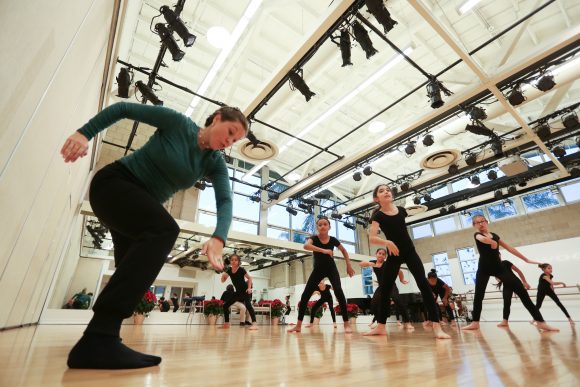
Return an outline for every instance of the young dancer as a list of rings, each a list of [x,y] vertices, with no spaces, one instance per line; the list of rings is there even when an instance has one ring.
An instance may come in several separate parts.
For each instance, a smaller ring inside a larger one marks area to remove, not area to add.
[[[476,276],[475,291],[472,316],[472,322],[462,330],[477,330],[480,326],[479,322],[482,308],[482,303],[485,296],[485,292],[490,276],[494,276],[500,279],[504,284],[504,286],[509,286],[518,296],[535,321],[539,329],[549,331],[559,331],[559,330],[546,324],[541,314],[538,309],[533,303],[521,282],[517,281],[501,266],[501,262],[499,250],[499,246],[503,247],[512,254],[528,263],[538,263],[528,259],[517,250],[509,245],[496,234],[492,233],[488,230],[488,221],[484,216],[478,215],[473,217],[472,222],[477,231],[474,235],[477,248],[480,255],[478,265]]]
[[[537,294],[536,303],[537,308],[540,309],[542,305],[544,299],[546,295],[550,297],[562,311],[566,316],[571,324],[574,325],[575,323],[564,306],[563,305],[554,291],[554,286],[559,285],[566,286],[564,282],[558,282],[552,281],[553,277],[552,272],[552,265],[545,263],[542,264],[538,265],[543,272],[539,279]]]
[[[514,291],[512,287],[506,284],[503,284],[503,281],[499,278],[497,278],[498,282],[495,286],[499,289],[503,288],[502,292],[503,296],[503,320],[496,326],[501,327],[508,327],[509,325],[508,321],[511,310],[511,304]],[[528,291],[531,287],[527,282],[523,273],[518,267],[514,265],[508,260],[505,260],[501,262],[502,269],[507,272],[507,274],[511,279],[511,283],[518,282]],[[521,281],[513,274],[514,270],[521,279]]]
[[[443,281],[437,277],[436,269],[431,269],[427,276],[427,281],[433,293],[435,301],[438,296],[441,300],[446,310],[447,315],[450,321],[452,326],[456,326],[456,323],[453,311],[450,306],[449,299],[451,292],[451,288]],[[439,312],[439,322],[442,323],[442,317]]]
[[[395,281],[402,263],[406,263],[409,270],[413,276],[422,294],[424,303],[428,311],[429,318],[433,323],[433,331],[436,339],[447,339],[451,337],[441,329],[438,318],[437,306],[425,277],[425,273],[423,264],[415,249],[406,227],[405,218],[407,214],[405,209],[394,205],[394,198],[390,188],[386,185],[378,185],[373,192],[373,200],[380,205],[371,218],[370,237],[370,243],[386,247],[389,257],[383,265],[381,287],[381,298],[384,300],[388,299],[389,292]],[[364,335],[386,335],[387,308],[382,301],[379,305],[377,320],[379,325]],[[380,227],[387,239],[383,239],[378,236]]]
[[[352,331],[348,318],[346,298],[342,290],[339,273],[333,258],[333,248],[338,247],[342,254],[346,262],[346,267],[347,273],[351,278],[354,274],[348,252],[337,239],[329,235],[330,225],[328,218],[323,216],[318,219],[316,224],[318,234],[309,238],[304,245],[304,249],[313,251],[314,263],[313,270],[307,282],[300,301],[298,314],[298,318],[296,326],[287,332],[301,332],[302,323],[309,299],[323,278],[329,278],[340,306],[343,319],[345,332],[350,334]]]
[[[318,290],[314,293],[318,292],[320,294],[320,298],[314,305],[311,310],[310,319],[310,324],[304,327],[310,328],[313,324],[316,313],[320,307],[322,307],[325,302],[328,303],[332,318],[334,327],[335,328],[337,327],[336,320],[336,315],[333,306],[333,299],[330,290],[332,289],[332,285],[327,285],[323,279],[318,286]]]
[[[147,367],[159,364],[162,358],[133,351],[122,343],[119,334],[122,320],[132,315],[135,307],[159,273],[181,230],[162,204],[179,190],[191,187],[203,176],[211,178],[215,189],[218,219],[214,234],[203,246],[202,251],[214,268],[222,270],[221,255],[232,218],[232,201],[227,166],[220,151],[245,136],[248,129],[248,121],[239,110],[229,107],[222,107],[207,118],[204,129],[196,125],[189,117],[168,108],[140,104],[118,103],[104,109],[67,139],[61,150],[65,162],[73,162],[87,154],[88,142],[98,133],[123,118],[136,120],[158,128],[143,147],[98,171],[93,178],[90,186],[89,199],[94,213],[109,229],[113,239],[116,270],[94,304],[94,314],[83,336],[70,352],[67,364],[70,368],[122,369]]]
[[[406,303],[401,298],[396,284],[394,284],[390,292],[388,292],[389,298],[384,302],[381,301],[382,272],[383,266],[387,256],[387,251],[383,247],[376,250],[376,260],[372,260],[368,262],[364,261],[360,262],[358,266],[365,267],[372,267],[379,284],[373,295],[371,302],[371,311],[374,316],[371,325],[377,321],[377,317],[380,303],[387,308],[386,317],[390,316],[390,304],[392,299],[399,313],[402,317],[405,329],[414,330],[414,328],[410,321]],[[399,270],[398,276],[401,283],[408,284],[408,281],[405,280],[403,271]]]
[[[257,330],[256,316],[251,302],[252,286],[252,278],[245,269],[240,266],[240,259],[238,255],[234,254],[229,256],[230,266],[221,276],[221,283],[225,282],[229,276],[230,277],[235,289],[235,295],[228,300],[224,305],[224,324],[219,328],[226,329],[230,327],[229,320],[230,311],[229,309],[234,303],[239,302],[243,303],[252,320],[252,324],[249,329],[252,330]],[[245,310],[243,319],[241,315],[240,321],[245,320]]]

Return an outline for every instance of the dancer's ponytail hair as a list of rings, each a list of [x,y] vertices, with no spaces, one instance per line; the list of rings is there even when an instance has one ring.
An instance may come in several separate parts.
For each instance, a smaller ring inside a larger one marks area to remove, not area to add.
[[[503,280],[502,282],[499,278],[498,280],[499,282],[494,285],[498,290],[501,290],[503,282]]]
[[[436,269],[431,269],[429,273],[427,274],[427,278],[438,278],[437,275]]]
[[[543,270],[549,266],[551,265],[548,263],[541,263],[543,264],[539,264],[538,267]]]

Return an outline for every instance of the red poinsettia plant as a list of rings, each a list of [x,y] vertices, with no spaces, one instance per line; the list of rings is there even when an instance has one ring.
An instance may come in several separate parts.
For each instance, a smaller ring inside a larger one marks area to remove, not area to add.
[[[348,318],[356,318],[360,312],[360,310],[357,304],[347,304],[347,310]],[[336,314],[342,314],[341,310],[340,305],[337,305],[334,309]]]
[[[134,313],[137,314],[146,315],[153,310],[157,302],[157,300],[154,294],[149,290],[144,294],[144,295],[135,308],[135,309]]]
[[[278,299],[273,299],[275,300],[262,300],[258,303],[260,307],[261,306],[267,306],[269,305],[271,309],[271,316],[274,317],[281,317],[283,314],[283,310],[284,312],[285,305],[282,301]]]
[[[218,316],[223,314],[224,312],[224,301],[215,299],[216,300],[207,300],[203,301],[204,311],[204,315],[206,316],[213,315]]]
[[[309,301],[307,304],[307,309],[306,307],[305,315],[306,315],[310,316],[312,312],[312,309],[317,302],[318,301]],[[329,306],[325,303],[322,307],[318,309],[315,316],[314,317],[318,318],[322,317],[324,312],[328,307]],[[299,307],[300,306],[300,302],[299,301],[298,306]]]

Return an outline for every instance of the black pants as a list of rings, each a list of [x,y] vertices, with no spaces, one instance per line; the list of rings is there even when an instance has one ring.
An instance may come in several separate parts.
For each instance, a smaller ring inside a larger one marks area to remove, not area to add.
[[[319,282],[325,278],[328,278],[331,284],[341,309],[341,313],[344,322],[348,322],[347,302],[341,286],[340,278],[336,264],[333,262],[329,264],[314,265],[314,268],[307,282],[300,301],[298,315],[298,320],[302,322],[306,310],[308,302],[314,291],[318,289]]]
[[[376,289],[371,302],[371,312],[374,316],[372,322],[377,321],[377,317],[379,312],[379,305],[382,303],[387,309],[386,313],[387,319],[390,315],[391,301],[392,298],[396,309],[397,321],[400,314],[404,323],[410,322],[410,317],[408,311],[408,306],[401,296],[396,285],[397,284],[393,284],[390,294],[389,298],[384,302],[382,302],[381,293],[381,285]]]
[[[422,295],[424,304],[427,309],[430,321],[438,321],[438,315],[437,306],[433,298],[432,292],[427,281],[423,263],[413,247],[405,256],[401,255],[397,256],[389,256],[383,265],[382,276],[380,283],[385,286],[380,286],[382,300],[388,300],[390,289],[394,284],[399,272],[400,267],[402,263],[406,263],[409,270],[413,276],[419,288]],[[379,305],[379,310],[377,316],[377,322],[381,324],[385,324],[387,319],[389,310],[383,301]]]
[[[553,289],[549,288],[550,289],[546,289],[542,287],[539,287],[537,293],[536,306],[539,310],[541,307],[544,299],[546,295],[552,299],[556,304],[563,312],[569,320],[571,318],[568,312],[561,302],[556,294]]]
[[[322,307],[325,302],[327,302],[330,310],[333,322],[336,323],[336,315],[333,306],[333,301],[332,297],[331,297],[327,299],[325,298],[320,298],[315,304],[311,310],[310,321],[311,325],[313,323],[317,310]]]
[[[445,307],[445,309],[447,316],[450,321],[453,321],[455,318],[453,311],[448,303]],[[443,301],[444,297],[445,297],[445,293],[440,294],[436,295]],[[437,321],[442,321],[442,318],[439,307],[437,309],[439,316],[439,320]]]
[[[122,320],[132,315],[134,309],[156,278],[174,245],[180,230],[176,222],[160,203],[148,192],[144,185],[121,164],[117,162],[107,166],[95,174],[90,187],[89,198],[93,211],[102,223],[109,228],[113,239],[116,270],[94,304],[94,315],[85,332],[118,336]]]
[[[482,303],[485,296],[486,289],[490,276],[494,276],[498,278],[503,282],[503,286],[511,289],[520,299],[535,321],[543,322],[544,320],[538,308],[534,305],[522,283],[509,271],[502,269],[495,273],[489,273],[482,271],[478,271],[476,275],[474,302],[472,316],[472,321],[479,321],[482,309]],[[511,302],[511,295],[510,297],[510,304]]]
[[[230,308],[234,303],[238,302],[242,302],[245,306],[247,311],[250,315],[252,322],[256,322],[256,316],[251,301],[251,295],[237,294],[226,302],[224,304],[224,322],[227,323],[229,322],[230,312]],[[240,321],[245,321],[245,315],[240,317]]]

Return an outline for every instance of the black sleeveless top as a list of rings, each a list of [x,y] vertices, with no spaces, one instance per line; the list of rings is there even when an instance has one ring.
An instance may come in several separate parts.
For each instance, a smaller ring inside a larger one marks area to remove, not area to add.
[[[237,296],[246,294],[247,287],[247,283],[245,279],[246,270],[242,267],[238,267],[237,272],[233,273],[230,267],[226,272],[230,277],[235,288],[235,291]]]
[[[437,278],[437,282],[433,285],[431,285],[428,281],[428,284],[430,287],[433,293],[440,296],[440,298],[443,298],[446,292],[445,288],[443,287],[447,284],[439,278]]]
[[[479,255],[480,255],[478,263],[478,272],[480,271],[487,274],[498,274],[501,270],[501,260],[499,250],[499,242],[500,238],[496,233],[491,233],[492,237],[494,241],[498,242],[498,248],[493,249],[491,245],[480,242],[476,237],[479,234],[485,236],[484,234],[477,232],[474,235],[474,237]]]
[[[332,286],[327,284],[325,288],[325,290],[320,290],[320,288],[316,289],[320,292],[320,298],[323,299],[327,300],[328,299],[332,299],[332,296],[330,292],[331,287]]]
[[[376,221],[388,240],[392,241],[398,247],[401,257],[404,257],[414,250],[414,246],[407,230],[405,219],[407,215],[405,208],[397,206],[398,212],[396,215],[389,215],[377,210],[371,218],[371,221]]]
[[[334,248],[340,246],[341,243],[334,237],[330,236],[328,243],[324,244],[320,241],[318,235],[314,235],[309,238],[313,241],[313,245],[319,248],[324,249],[334,250]],[[314,261],[314,267],[323,265],[326,266],[332,264],[334,265],[334,258],[326,254],[315,251],[313,251]]]
[[[548,281],[546,281],[543,277],[547,275],[548,274],[542,273],[539,278],[538,289],[538,290],[542,289],[547,291],[552,290],[551,285]],[[553,279],[553,275],[550,274],[549,276],[550,280]]]

